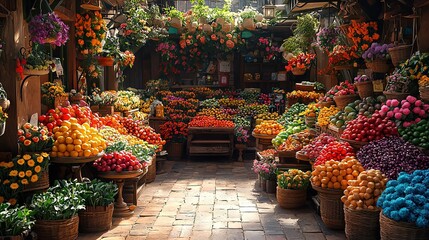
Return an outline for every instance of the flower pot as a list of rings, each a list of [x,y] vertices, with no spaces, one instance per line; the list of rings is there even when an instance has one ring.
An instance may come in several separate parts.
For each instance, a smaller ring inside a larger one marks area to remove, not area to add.
[[[0,122],[0,136],[4,135],[6,127],[6,122]]]
[[[343,195],[343,189],[330,189],[312,186],[318,193],[320,204],[320,213],[322,220],[327,227],[333,229],[344,229],[345,224],[344,219],[344,214],[343,205],[341,198]]]
[[[41,76],[49,74],[49,70],[48,69],[44,70],[40,70],[30,69],[24,68],[24,72],[23,73],[24,75]]]
[[[4,112],[5,111],[10,107],[10,101],[7,99],[0,99],[0,106]]]
[[[356,210],[345,207],[344,206],[345,228],[345,232],[347,240],[358,240],[362,239],[369,240],[376,240],[380,238],[380,227],[379,220],[380,210]],[[361,230],[365,229],[365,231]]]
[[[175,18],[171,18],[170,22],[169,20],[170,26],[171,26],[178,29],[182,27],[182,22],[179,18],[173,17]]]
[[[380,213],[380,230],[381,240],[406,240],[404,239],[413,240],[427,240],[429,235],[429,228],[418,228],[413,224],[405,222],[398,222],[388,218],[382,213]]]
[[[292,72],[293,75],[297,76],[301,76],[305,74],[307,70],[308,69],[297,68],[293,68],[291,72]]]
[[[348,95],[334,96],[334,100],[336,105],[339,109],[344,109],[348,104],[353,102],[358,99],[358,95],[354,94],[352,95]]]
[[[110,229],[112,225],[112,221],[114,206],[112,202],[109,206],[86,206],[85,210],[79,212],[79,232],[99,232],[106,231]]]
[[[238,151],[239,152],[238,161],[242,162],[243,160],[243,152],[246,148],[246,144],[235,144],[235,147]]]
[[[24,237],[21,235],[18,235],[14,236],[0,236],[0,240],[24,240]]]
[[[277,182],[274,180],[267,180],[266,183],[266,192],[269,193],[276,193]]]
[[[177,161],[178,160],[182,160],[183,156],[185,143],[183,142],[172,142],[168,143],[166,148],[168,155],[169,160],[173,160]]]
[[[367,97],[373,96],[373,94],[374,94],[372,81],[369,81],[365,82],[361,82],[353,84],[356,86],[356,87],[358,91],[359,96],[362,100],[363,99]]]
[[[97,57],[97,61],[100,66],[112,66],[114,65],[114,61],[113,57],[103,57],[99,56],[101,57]]]
[[[266,184],[267,180],[262,177],[260,182],[260,186],[262,191],[266,192]]]
[[[77,215],[69,219],[61,220],[36,220],[35,224],[33,228],[34,232],[37,233],[38,239],[62,240],[76,240],[78,236],[79,218]]]
[[[244,19],[242,23],[242,27],[245,29],[252,31],[256,29],[256,26],[253,19],[251,18],[246,18],[248,19]]]
[[[396,99],[400,101],[404,100],[409,94],[410,93],[401,93],[385,91],[383,93],[386,97],[388,99]]]
[[[306,204],[307,190],[308,189],[302,189],[298,190],[292,189],[285,189],[278,187],[277,188],[277,193],[276,195],[277,201],[280,207],[287,209],[292,209],[301,207],[305,205]]]
[[[370,62],[366,62],[366,64],[367,68],[372,70],[373,72],[378,73],[385,73],[389,72],[390,68],[390,65],[386,62],[388,61],[380,59],[375,59],[374,61]]]

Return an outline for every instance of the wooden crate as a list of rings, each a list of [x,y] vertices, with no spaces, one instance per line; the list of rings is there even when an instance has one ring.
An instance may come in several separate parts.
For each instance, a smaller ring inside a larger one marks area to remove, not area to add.
[[[310,162],[297,159],[296,156],[296,151],[285,151],[281,152],[278,152],[279,162],[280,163],[276,166],[281,169],[289,169],[294,168],[305,171],[310,170],[312,169]]]
[[[155,132],[159,133],[160,131],[160,125],[164,124],[167,120],[166,118],[152,117],[153,116],[149,117],[149,126],[153,128],[155,131]]]
[[[100,116],[113,115],[114,113],[114,106],[108,106],[100,105],[99,108],[98,112]]]
[[[219,155],[232,157],[233,150],[234,144],[234,128],[208,128],[190,127],[189,129],[187,145],[187,152],[189,156],[214,156]]]
[[[123,111],[122,114],[123,117],[127,117],[133,114],[134,113],[139,111],[138,107],[137,109],[133,109],[128,111]]]
[[[273,149],[274,147],[272,144],[272,139],[276,136],[274,135],[270,135],[256,134],[252,133],[252,136],[255,137],[256,141],[256,148],[258,151],[262,151],[268,149]]]

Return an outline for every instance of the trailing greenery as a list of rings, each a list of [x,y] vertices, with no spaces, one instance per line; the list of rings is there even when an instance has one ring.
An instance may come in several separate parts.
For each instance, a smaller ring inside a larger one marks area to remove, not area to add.
[[[225,0],[225,2],[222,8],[216,8],[212,9],[212,14],[215,21],[218,18],[223,18],[225,21],[230,23],[233,22],[234,18],[233,19],[234,14],[235,13],[231,12],[231,5],[232,1],[230,0]]]
[[[245,19],[252,18],[250,19],[255,19],[256,17],[259,13],[256,9],[250,6],[246,6],[244,9],[239,12],[240,17],[244,20]]]
[[[41,193],[34,195],[32,202],[31,207],[34,213],[35,219],[40,220],[60,220],[69,219],[76,215],[79,210],[85,209],[84,200],[82,197],[83,193],[82,186],[83,183],[80,183],[76,180],[70,181],[62,180],[60,181],[56,181],[53,187],[49,188],[47,192]]]
[[[295,36],[300,36],[308,41],[310,41],[315,37],[319,24],[319,22],[317,18],[310,14],[305,14],[305,15],[297,17],[297,25],[293,32]]]
[[[302,52],[303,52],[303,43],[302,39],[298,36],[292,36],[286,39],[285,39],[281,47],[282,47],[282,49],[288,53],[292,53],[292,54],[296,55]]]
[[[32,211],[28,209],[23,206],[15,208],[10,208],[10,203],[0,203],[0,236],[16,236],[20,235],[26,231],[29,231],[34,224],[34,222],[32,219],[32,215],[33,215]]]
[[[192,8],[191,6],[192,15],[195,16],[196,19],[194,20],[198,21],[201,17],[201,19],[204,19],[209,22],[210,21],[212,20],[212,9],[208,7],[210,6],[205,5],[205,1],[203,0],[191,0]]]
[[[82,196],[84,200],[86,206],[107,206],[115,201],[115,197],[118,191],[117,185],[113,183],[109,182],[103,182],[98,179],[94,179],[91,182],[82,184],[82,189],[83,191]]]

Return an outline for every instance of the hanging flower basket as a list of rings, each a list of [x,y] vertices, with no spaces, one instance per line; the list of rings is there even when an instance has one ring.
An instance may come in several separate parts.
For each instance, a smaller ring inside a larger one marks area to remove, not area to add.
[[[380,59],[376,59],[370,62],[369,61],[367,62],[366,63],[367,68],[372,70],[373,72],[378,73],[385,73],[389,72],[390,68],[390,66],[387,62],[386,60]]]
[[[98,58],[97,56],[97,61],[100,66],[112,66],[114,65],[114,61],[113,57],[103,57],[99,56]]]
[[[50,44],[58,46],[62,46],[66,43],[68,39],[68,35],[69,27],[54,13],[48,13],[46,14],[40,14],[32,18],[28,25],[31,36],[31,41],[41,44]]]
[[[305,74],[307,70],[308,69],[297,68],[293,68],[291,72],[292,72],[293,75],[297,76],[301,76]]]

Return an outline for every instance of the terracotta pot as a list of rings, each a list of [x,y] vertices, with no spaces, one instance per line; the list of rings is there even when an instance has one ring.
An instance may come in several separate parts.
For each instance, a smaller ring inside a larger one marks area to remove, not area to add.
[[[113,66],[114,62],[114,61],[113,57],[97,57],[98,64],[101,66]]]

